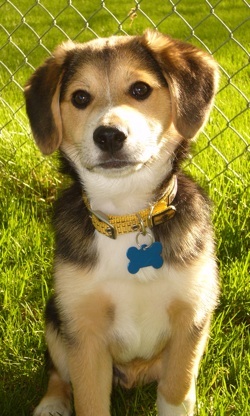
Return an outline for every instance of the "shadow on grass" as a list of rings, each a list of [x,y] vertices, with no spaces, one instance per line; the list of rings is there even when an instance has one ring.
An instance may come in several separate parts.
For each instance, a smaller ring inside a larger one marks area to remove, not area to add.
[[[33,371],[25,371],[24,375],[21,366],[18,368],[14,368],[7,373],[7,372],[1,374],[0,389],[1,416],[27,416],[31,415],[35,407],[44,393],[47,381],[47,377],[43,367],[35,372]]]
[[[152,383],[142,387],[138,387],[133,389],[127,390],[123,389],[120,387],[115,387],[113,390],[111,399],[112,413],[111,411],[112,416],[129,416],[156,415],[155,405],[156,399],[156,383]]]

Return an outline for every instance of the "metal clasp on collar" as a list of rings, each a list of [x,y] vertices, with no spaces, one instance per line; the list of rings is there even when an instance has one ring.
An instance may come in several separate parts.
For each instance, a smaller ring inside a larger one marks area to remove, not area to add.
[[[109,222],[109,220],[108,216],[104,213],[98,210],[97,211],[91,210],[89,211],[94,215],[101,221],[105,223],[108,227],[107,229],[106,227],[106,232],[107,232],[109,237],[113,239],[116,239],[117,237],[117,231],[115,227]]]
[[[153,244],[155,240],[153,235],[151,231],[147,229],[142,218],[139,214],[136,214],[138,218],[139,222],[140,231],[137,233],[136,238],[136,242],[139,248],[140,248],[144,245],[142,244],[141,244],[139,240],[140,236],[147,237],[148,237],[149,241],[148,244],[144,244],[146,250],[148,248]]]
[[[154,226],[155,226],[163,223],[170,219],[175,215],[176,211],[176,210],[175,206],[171,205],[169,205],[164,212],[157,214],[151,217],[153,227]]]
[[[147,234],[147,230],[143,220],[141,216],[137,213],[136,215],[138,219],[139,223],[139,227],[140,231],[139,233],[145,236]]]

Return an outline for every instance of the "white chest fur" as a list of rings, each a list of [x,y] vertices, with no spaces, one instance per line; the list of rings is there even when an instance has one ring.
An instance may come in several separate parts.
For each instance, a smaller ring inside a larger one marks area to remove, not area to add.
[[[98,239],[100,260],[97,273],[104,291],[110,295],[116,307],[115,320],[112,330],[112,337],[122,340],[123,347],[119,361],[129,361],[136,357],[149,358],[155,349],[160,337],[168,337],[169,327],[169,322],[166,309],[168,302],[168,285],[163,277],[164,271],[155,270],[153,267],[142,268],[136,275],[132,275],[128,272],[127,268],[129,261],[126,255],[127,249],[131,246],[136,246],[135,235],[122,236],[119,243],[113,240],[103,241],[103,235]]]
[[[109,338],[115,342],[122,343],[123,347],[116,358],[119,362],[127,362],[137,357],[150,358],[156,349],[159,342],[168,338],[171,332],[171,327],[168,315],[168,309],[174,301],[182,301],[191,305],[194,310],[199,310],[199,314],[206,315],[206,297],[209,293],[213,297],[213,279],[207,279],[207,275],[212,276],[211,265],[214,270],[214,265],[202,259],[192,267],[176,269],[165,264],[158,270],[148,267],[141,269],[136,275],[132,275],[127,271],[128,260],[126,254],[127,249],[132,246],[136,246],[135,233],[120,236],[117,240],[113,240],[103,235],[97,233],[96,237],[98,257],[98,264],[90,272],[66,263],[56,270],[56,289],[69,311],[73,305],[80,304],[90,295],[97,293],[101,293],[109,298],[115,309],[115,318],[109,330]],[[197,320],[202,319],[202,316],[197,316]]]

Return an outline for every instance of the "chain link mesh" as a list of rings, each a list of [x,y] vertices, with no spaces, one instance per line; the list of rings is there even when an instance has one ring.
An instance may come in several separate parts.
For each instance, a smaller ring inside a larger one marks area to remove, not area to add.
[[[23,86],[33,71],[51,52],[56,45],[66,39],[85,41],[101,36],[108,36],[114,34],[138,34],[148,27],[155,28],[174,37],[189,41],[205,49],[212,54],[219,63],[221,71],[221,81],[215,107],[212,113],[208,126],[201,135],[188,162],[189,167],[199,172],[210,182],[223,173],[231,173],[245,184],[245,180],[241,168],[249,150],[248,119],[249,100],[247,96],[247,88],[249,88],[249,52],[247,48],[247,36],[250,32],[249,28],[250,7],[248,2],[244,0],[227,1],[223,0],[199,0],[195,3],[188,0],[154,2],[153,0],[127,0],[120,4],[118,0],[104,2],[100,0],[85,1],[75,0],[59,0],[55,2],[48,0],[26,0],[22,2],[5,0],[0,5],[0,51],[1,61],[0,80],[1,102],[1,140],[4,147],[4,157],[0,155],[0,162],[3,167],[13,159],[13,154],[25,146],[31,147],[30,131],[24,109]],[[205,153],[209,164],[205,168],[203,162]],[[210,172],[211,163],[216,165],[216,175],[214,169]],[[200,11],[197,16],[197,6]]]

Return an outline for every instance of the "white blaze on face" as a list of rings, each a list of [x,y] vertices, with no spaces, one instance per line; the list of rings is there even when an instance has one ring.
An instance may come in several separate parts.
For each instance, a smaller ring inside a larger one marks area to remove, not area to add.
[[[170,96],[167,87],[163,88],[156,76],[145,71],[135,70],[131,67],[125,68],[113,62],[109,73],[91,63],[85,64],[77,71],[68,87],[61,106],[64,140],[62,148],[67,154],[70,148],[73,154],[78,153],[84,168],[94,170],[102,160],[103,154],[101,150],[97,148],[93,140],[93,135],[96,128],[102,125],[117,128],[124,132],[127,136],[123,148],[118,157],[128,163],[141,165],[156,157],[167,137],[167,133],[172,121],[171,115]],[[146,83],[151,88],[151,94],[144,100],[138,101],[129,94],[130,86],[139,81]],[[84,109],[75,108],[71,103],[72,94],[77,90],[87,91],[91,97],[91,103]]]

